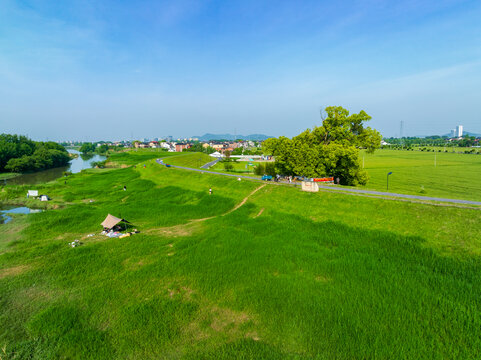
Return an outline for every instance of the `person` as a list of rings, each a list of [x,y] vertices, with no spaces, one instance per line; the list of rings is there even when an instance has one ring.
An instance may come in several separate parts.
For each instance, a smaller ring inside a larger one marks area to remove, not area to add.
[[[337,185],[339,185],[340,181],[339,177],[337,177],[336,180]]]
[[[123,190],[126,191],[126,186],[124,184]]]
[[[212,195],[212,188],[209,188],[209,195]]]

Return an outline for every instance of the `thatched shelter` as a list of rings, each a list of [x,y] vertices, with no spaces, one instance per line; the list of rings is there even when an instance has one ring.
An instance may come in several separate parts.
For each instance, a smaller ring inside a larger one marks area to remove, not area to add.
[[[100,224],[102,225],[104,229],[109,230],[113,229],[116,225],[120,225],[119,226],[123,223],[125,226],[129,223],[128,221],[124,219],[118,218],[110,214],[108,214],[104,221]]]

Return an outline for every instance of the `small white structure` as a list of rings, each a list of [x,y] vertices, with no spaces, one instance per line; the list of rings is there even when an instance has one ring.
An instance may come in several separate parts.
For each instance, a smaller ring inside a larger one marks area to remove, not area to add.
[[[319,191],[319,187],[317,182],[309,181],[302,181],[302,191],[313,192],[317,192]]]
[[[40,201],[48,201],[51,199],[47,196],[49,195],[40,195]]]
[[[220,153],[216,151],[216,152],[209,154],[209,156],[217,158],[223,157],[224,156]]]
[[[38,190],[28,190],[27,194],[27,198],[32,197],[38,197]]]

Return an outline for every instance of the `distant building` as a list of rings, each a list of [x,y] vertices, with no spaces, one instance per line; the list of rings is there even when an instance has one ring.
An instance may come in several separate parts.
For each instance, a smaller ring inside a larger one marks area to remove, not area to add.
[[[456,135],[456,130],[454,129],[452,129],[450,133],[450,138],[454,138]]]
[[[189,144],[185,143],[176,143],[175,146],[175,151],[177,152],[181,152],[185,149],[187,149],[191,146]]]
[[[153,148],[158,148],[160,147],[159,142],[154,140],[155,141],[150,141],[149,144],[150,147]]]
[[[463,136],[463,127],[462,125],[458,125],[457,127],[456,125],[456,137],[460,138],[461,137]]]

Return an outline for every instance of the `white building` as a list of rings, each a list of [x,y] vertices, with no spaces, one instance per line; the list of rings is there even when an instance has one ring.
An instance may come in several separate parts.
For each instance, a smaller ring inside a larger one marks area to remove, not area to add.
[[[458,125],[457,127],[456,125],[456,137],[460,138],[461,137],[463,136],[463,127],[462,125]]]

